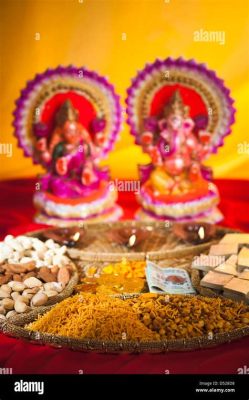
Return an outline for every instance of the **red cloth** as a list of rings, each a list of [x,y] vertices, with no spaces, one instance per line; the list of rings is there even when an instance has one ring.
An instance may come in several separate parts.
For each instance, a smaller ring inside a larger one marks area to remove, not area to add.
[[[244,365],[249,366],[249,337],[211,349],[199,350],[191,352],[171,352],[164,354],[116,354],[108,354],[86,353],[62,349],[55,349],[48,346],[34,345],[19,339],[14,339],[0,334],[0,367],[12,368],[13,373],[67,373],[75,374],[82,373],[86,374],[95,373],[156,373],[163,374],[168,372],[172,374],[177,373],[237,373],[237,368],[243,368]],[[8,233],[18,234],[38,229],[42,226],[35,224],[31,221],[35,212],[32,203],[32,193],[35,189],[35,180],[0,181],[0,233],[2,237]],[[237,228],[249,232],[249,181],[216,180],[221,196],[220,208],[225,217],[223,225],[233,228]],[[119,204],[124,208],[124,218],[128,219],[132,218],[137,207],[133,193],[121,193],[119,195]]]

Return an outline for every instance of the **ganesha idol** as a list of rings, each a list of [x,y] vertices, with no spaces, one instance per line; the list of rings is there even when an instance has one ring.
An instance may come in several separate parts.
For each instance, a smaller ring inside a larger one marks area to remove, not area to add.
[[[63,226],[77,225],[86,222],[96,222],[106,220],[116,220],[122,215],[122,211],[116,204],[116,191],[111,190],[109,183],[109,173],[107,168],[99,168],[99,163],[111,149],[117,137],[120,128],[121,112],[118,96],[115,94],[113,86],[108,83],[106,79],[84,68],[79,69],[72,67],[59,67],[54,70],[47,70],[44,74],[38,75],[27,86],[22,92],[21,96],[17,103],[14,125],[19,144],[24,150],[26,156],[32,157],[34,162],[42,165],[47,172],[37,181],[34,202],[38,212],[35,218],[36,222],[52,225]]]
[[[222,220],[222,215],[217,206],[219,202],[219,194],[216,186],[211,182],[212,176],[212,170],[203,164],[210,154],[216,152],[218,147],[223,145],[223,138],[230,133],[230,127],[234,120],[233,100],[229,97],[229,92],[214,72],[209,70],[202,64],[198,64],[194,61],[186,61],[182,59],[173,60],[169,58],[163,61],[158,60],[153,64],[146,66],[144,70],[139,72],[128,91],[127,105],[128,121],[137,144],[141,146],[143,151],[148,154],[151,160],[150,164],[139,166],[141,189],[138,195],[138,200],[141,206],[136,215],[140,219],[153,219],[179,221],[186,222],[192,220],[206,221],[214,223]]]

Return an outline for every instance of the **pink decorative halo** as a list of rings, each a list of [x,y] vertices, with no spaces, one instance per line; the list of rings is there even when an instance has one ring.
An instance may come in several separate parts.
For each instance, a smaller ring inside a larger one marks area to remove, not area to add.
[[[187,61],[182,58],[174,59],[168,58],[164,60],[157,59],[153,64],[146,64],[143,70],[139,71],[136,77],[132,79],[132,85],[128,88],[126,101],[128,118],[127,121],[135,138],[136,144],[140,143],[140,135],[145,129],[146,121],[160,115],[160,113],[167,103],[175,90],[179,90],[184,102],[190,108],[190,117],[195,121],[195,130],[203,129],[208,131],[212,134],[211,139],[211,152],[216,153],[218,148],[223,145],[224,137],[228,135],[231,131],[231,126],[235,120],[235,109],[233,106],[234,100],[230,97],[230,93],[229,89],[225,87],[224,82],[218,77],[214,71],[210,70],[203,64],[199,64],[194,60]]]
[[[19,146],[23,149],[25,156],[32,157],[34,163],[39,163],[35,156],[34,145],[36,140],[34,127],[38,128],[38,133],[49,135],[54,126],[54,117],[57,110],[66,98],[70,99],[79,112],[79,120],[89,131],[92,136],[101,130],[104,135],[99,158],[104,158],[112,148],[117,138],[121,124],[121,109],[119,96],[115,93],[114,86],[109,83],[106,78],[99,75],[96,72],[90,71],[84,67],[80,68],[72,66],[65,67],[60,66],[55,69],[47,69],[43,74],[37,74],[33,80],[29,81],[16,102],[13,125],[15,129],[15,136],[17,137]]]

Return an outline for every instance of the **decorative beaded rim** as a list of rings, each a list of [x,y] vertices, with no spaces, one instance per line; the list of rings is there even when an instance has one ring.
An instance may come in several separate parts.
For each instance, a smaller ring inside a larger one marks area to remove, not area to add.
[[[18,140],[18,144],[23,150],[25,156],[32,157],[34,163],[40,163],[35,159],[34,152],[34,139],[32,129],[32,123],[34,119],[35,109],[44,105],[44,99],[52,96],[56,93],[61,93],[66,90],[72,90],[79,94],[83,94],[86,99],[93,103],[95,109],[100,110],[107,120],[107,124],[104,130],[106,134],[104,143],[100,153],[100,157],[104,158],[111,150],[117,138],[121,124],[121,109],[119,96],[115,93],[114,86],[108,82],[106,78],[99,75],[95,72],[89,70],[84,67],[80,68],[73,66],[66,67],[60,66],[54,69],[48,69],[43,73],[36,75],[34,79],[28,82],[26,87],[21,91],[21,95],[16,102],[16,108],[13,113],[14,117],[13,125],[15,129],[15,135]]]
[[[216,153],[218,148],[223,145],[224,139],[231,131],[231,126],[235,120],[235,109],[233,106],[234,100],[230,97],[230,93],[229,89],[225,87],[223,80],[219,79],[213,70],[209,70],[204,64],[200,64],[193,60],[184,60],[183,58],[173,59],[170,57],[164,60],[157,59],[154,63],[145,65],[144,69],[139,71],[136,77],[132,81],[132,85],[128,88],[126,102],[128,115],[127,122],[131,129],[131,134],[135,136],[137,145],[139,142],[138,137],[143,129],[143,119],[149,116],[149,109],[152,100],[157,92],[163,87],[171,85],[178,84],[193,90],[201,97],[207,108],[211,107],[213,114],[208,116],[208,129],[213,133],[211,153]],[[168,74],[167,79],[163,78],[166,71]]]
[[[21,338],[27,340],[32,343],[41,345],[45,344],[58,348],[67,348],[82,351],[90,351],[110,353],[110,352],[121,353],[121,352],[138,353],[146,352],[153,353],[161,353],[171,351],[188,351],[212,347],[239,339],[249,335],[249,326],[235,329],[230,332],[212,334],[211,338],[209,335],[187,339],[173,339],[161,341],[137,342],[133,342],[124,340],[115,342],[111,341],[106,341],[83,339],[76,339],[68,337],[43,333],[36,331],[29,331],[23,325],[34,321],[38,316],[43,314],[50,310],[53,306],[44,307],[22,316],[16,318],[15,322],[9,321],[0,322],[0,331],[12,337]],[[136,297],[139,295],[125,295],[119,297],[124,299]]]
[[[213,244],[217,242],[219,236],[230,232],[234,232],[234,230],[218,226],[217,231],[217,236],[204,243],[196,244],[185,244],[171,241],[171,248],[157,248],[157,242],[149,240],[150,248],[135,251],[131,251],[118,247],[116,251],[113,245],[113,241],[110,241],[107,237],[107,232],[112,229],[136,229],[149,227],[151,232],[155,232],[158,230],[162,230],[166,233],[172,231],[161,221],[151,221],[147,222],[143,221],[125,220],[126,221],[97,223],[89,224],[85,223],[75,224],[80,228],[85,228],[95,239],[93,244],[87,245],[83,248],[70,248],[69,253],[71,259],[76,260],[98,262],[118,262],[125,258],[128,260],[139,261],[146,260],[157,261],[172,258],[176,256],[181,256],[183,257],[190,254],[194,255],[206,250]],[[51,231],[59,229],[57,228],[49,228],[31,232],[26,235],[30,236],[39,237],[48,230]],[[167,237],[165,237],[165,244],[167,240]]]

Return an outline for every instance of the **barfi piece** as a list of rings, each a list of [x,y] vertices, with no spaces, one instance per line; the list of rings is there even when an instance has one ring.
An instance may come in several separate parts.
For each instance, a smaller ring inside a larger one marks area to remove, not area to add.
[[[192,268],[206,272],[210,270],[211,269],[213,269],[218,266],[222,263],[225,262],[225,257],[223,256],[207,255],[201,254],[200,256],[196,256],[193,261],[192,264]]]
[[[248,302],[244,295],[239,294],[234,292],[228,292],[228,293],[224,291],[223,294],[224,297],[238,302],[246,302],[244,301]]]
[[[238,274],[238,278],[242,279],[249,280],[249,269],[244,269],[243,272],[239,273]]]
[[[224,284],[224,293],[230,294],[228,293],[233,293],[246,296],[249,292],[249,281],[247,280],[236,278],[235,277],[229,281],[225,286]]]
[[[243,247],[240,251],[238,255],[238,271],[241,272],[245,269],[249,268],[249,248],[245,247]]]
[[[234,254],[237,254],[238,250],[238,244],[231,243],[227,244],[222,244],[218,243],[220,244],[210,246],[209,255],[224,256],[230,256]]]
[[[203,278],[200,283],[201,286],[206,287],[213,289],[217,289],[220,290],[234,278],[233,275],[229,275],[227,274],[210,271],[203,277]]]
[[[228,274],[236,276],[238,275],[237,266],[236,267],[237,259],[237,255],[232,255],[223,263],[216,267],[214,271],[217,272]]]
[[[230,234],[226,234],[220,241],[221,244],[230,244],[230,243],[234,244],[238,244],[245,243],[249,244],[249,234],[245,233],[228,233]]]

